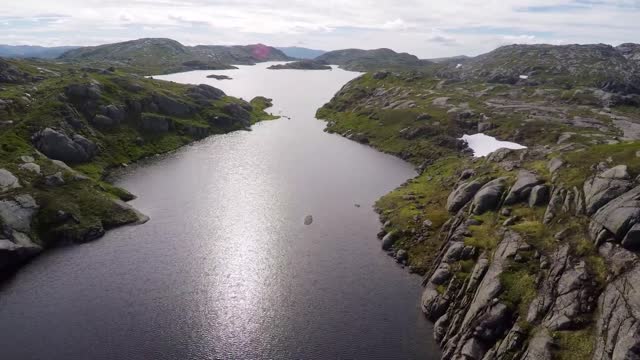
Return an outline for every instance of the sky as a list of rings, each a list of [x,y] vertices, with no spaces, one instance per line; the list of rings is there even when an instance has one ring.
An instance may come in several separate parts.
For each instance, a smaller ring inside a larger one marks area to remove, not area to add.
[[[0,23],[0,43],[15,45],[39,45],[48,46],[77,45],[81,46],[102,44],[147,37],[165,37],[175,39],[186,45],[221,45],[262,43],[274,46],[298,46],[328,50],[351,48],[371,49],[385,47],[427,58],[461,55],[477,55],[503,45],[518,43],[608,43],[614,45],[626,42],[640,42],[640,0],[321,0],[56,0],[1,0]]]

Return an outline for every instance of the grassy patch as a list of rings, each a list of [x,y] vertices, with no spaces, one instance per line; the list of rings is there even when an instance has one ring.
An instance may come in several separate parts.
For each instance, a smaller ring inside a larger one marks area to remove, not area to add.
[[[552,333],[558,348],[555,352],[555,359],[562,360],[581,360],[590,358],[594,348],[594,340],[593,329],[589,328],[584,330],[574,331],[563,331]]]

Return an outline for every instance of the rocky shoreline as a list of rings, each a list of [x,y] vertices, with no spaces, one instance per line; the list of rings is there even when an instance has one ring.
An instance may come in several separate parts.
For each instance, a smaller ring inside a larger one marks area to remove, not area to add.
[[[421,174],[377,201],[376,208],[384,225],[380,235],[382,248],[413,272],[424,275],[422,311],[434,325],[434,337],[443,350],[442,359],[616,359],[640,357],[639,331],[640,295],[633,289],[632,280],[638,270],[640,231],[640,138],[635,131],[640,125],[640,96],[636,93],[638,66],[613,48],[514,46],[467,61],[469,65],[445,65],[433,72],[380,72],[367,74],[349,83],[317,114],[328,121],[327,130],[398,156],[417,165]],[[524,71],[501,64],[504,58],[528,61],[526,66],[544,69],[550,58],[539,55],[549,51],[572,60],[572,72],[584,82],[559,89],[555,86],[565,81],[550,74],[532,73],[524,81],[512,81],[510,76],[486,78],[488,68],[496,74],[520,74]],[[472,158],[458,139],[464,134],[482,133],[529,146],[526,150],[501,149],[484,158]],[[614,80],[602,82],[588,78],[595,68]],[[592,56],[612,66],[592,66]],[[527,57],[515,57],[526,51]]]
[[[117,188],[105,180],[112,169],[120,168],[141,159],[174,150],[184,145],[211,135],[246,129],[257,121],[275,118],[263,111],[272,105],[269,99],[260,96],[249,102],[228,96],[219,89],[206,85],[191,86],[147,79],[112,69],[101,70],[81,69],[75,66],[23,60],[0,61],[2,87],[0,91],[0,117],[3,121],[0,136],[0,272],[5,275],[10,274],[31,258],[52,247],[96,240],[114,227],[145,222],[149,219],[127,204],[134,196],[123,189]]]

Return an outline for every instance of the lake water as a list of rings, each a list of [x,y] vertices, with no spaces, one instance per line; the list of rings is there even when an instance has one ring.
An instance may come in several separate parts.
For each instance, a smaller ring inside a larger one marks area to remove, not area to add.
[[[273,112],[291,117],[257,124],[251,132],[243,131],[209,138],[173,153],[130,167],[116,182],[140,197],[131,204],[152,218],[147,224],[116,229],[97,242],[50,251],[23,268],[0,292],[0,347],[3,359],[439,359],[439,354],[432,338],[432,327],[419,312],[420,278],[408,273],[382,252],[376,234],[381,224],[371,207],[378,198],[416,174],[409,164],[359,144],[322,131],[326,123],[314,119],[315,110],[329,99],[342,85],[359,74],[340,70],[324,71],[266,70],[266,64],[226,71],[200,71],[157,77],[185,83],[208,83],[247,100],[259,94],[275,99]],[[205,76],[213,73],[229,75],[235,79],[218,81]],[[303,224],[307,215],[313,215],[313,224]]]

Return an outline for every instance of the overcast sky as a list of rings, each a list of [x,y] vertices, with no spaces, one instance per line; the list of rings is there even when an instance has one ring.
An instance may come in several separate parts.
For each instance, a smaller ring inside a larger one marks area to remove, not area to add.
[[[148,37],[170,37],[186,45],[207,44],[238,44],[261,43],[277,46],[300,46],[330,50],[344,48],[375,48],[386,47],[415,54],[423,58],[482,53],[501,45],[516,43],[609,43],[615,45],[625,42],[640,42],[640,0],[321,0],[88,0],[2,0],[0,15],[0,43],[12,44],[63,45],[92,45]]]

